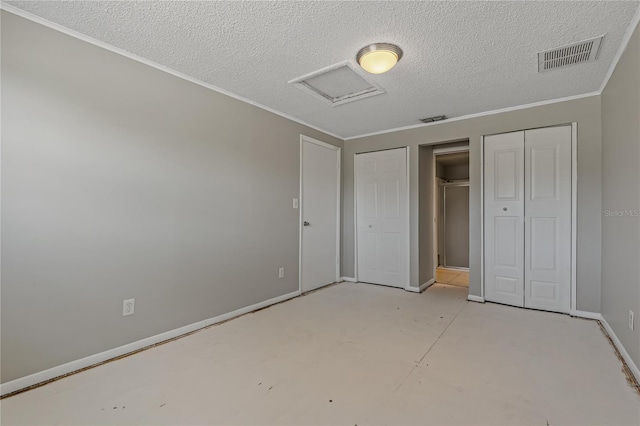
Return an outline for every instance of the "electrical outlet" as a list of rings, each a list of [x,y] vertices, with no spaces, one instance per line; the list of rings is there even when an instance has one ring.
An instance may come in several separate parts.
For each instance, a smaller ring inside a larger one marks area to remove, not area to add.
[[[123,316],[127,316],[135,314],[134,313],[135,303],[135,299],[128,299],[123,301]]]
[[[293,201],[293,209],[298,209],[299,205],[298,199],[296,198],[294,198]]]
[[[634,312],[630,310],[629,313],[629,328],[632,330],[634,330]]]
[[[284,278],[285,270],[285,268],[284,267],[280,267],[279,270],[278,277],[280,278]]]

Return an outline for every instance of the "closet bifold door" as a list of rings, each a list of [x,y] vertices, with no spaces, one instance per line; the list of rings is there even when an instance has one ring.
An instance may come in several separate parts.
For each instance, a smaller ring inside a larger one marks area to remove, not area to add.
[[[484,242],[485,264],[485,300],[522,307],[524,307],[524,253],[525,247],[524,234],[524,191],[524,131],[488,136],[484,138]]]
[[[570,312],[571,264],[571,182],[572,154],[571,150],[572,132],[571,126],[561,126],[524,131],[525,159],[525,298],[525,307],[566,313]]]

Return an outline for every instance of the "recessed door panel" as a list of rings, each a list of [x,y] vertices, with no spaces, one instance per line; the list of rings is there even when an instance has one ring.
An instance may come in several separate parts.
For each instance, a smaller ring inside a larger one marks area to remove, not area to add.
[[[364,209],[363,214],[366,218],[371,219],[377,218],[377,210],[378,200],[377,202],[378,195],[377,182],[370,182],[364,184],[363,195],[364,199],[364,203],[363,207]]]
[[[529,253],[531,257],[530,264],[532,270],[538,270],[557,271],[558,263],[558,254],[557,250],[558,246],[558,234],[557,230],[558,220],[555,218],[540,218],[530,217],[531,229],[531,240]]]
[[[516,149],[502,149],[494,151],[495,163],[494,167],[495,175],[494,183],[495,187],[494,198],[497,201],[517,201],[520,194],[519,187],[519,183],[522,172],[519,160],[521,156],[520,148]]]
[[[558,146],[548,146],[544,147],[530,147],[529,151],[530,155],[531,179],[531,200],[557,199],[558,189],[560,182],[558,158],[559,152]]]
[[[360,154],[356,154],[356,212],[357,244],[357,269],[359,281],[405,288],[409,283],[409,246],[408,223],[409,223],[406,148]]]
[[[400,201],[399,197],[400,189],[400,183],[398,179],[386,179],[384,185],[384,218],[389,219],[398,219],[400,214]]]
[[[494,244],[494,248],[495,266],[516,268],[520,266],[517,256],[518,250],[517,244],[522,241],[519,237],[520,228],[519,224],[523,220],[519,217],[509,217],[495,216],[494,235],[494,241],[499,242],[498,244]]]
[[[363,242],[362,253],[363,259],[362,266],[364,271],[372,271],[370,272],[378,271],[379,261],[379,246],[378,242],[379,238],[378,234],[374,232],[363,232]]]
[[[401,253],[401,235],[396,232],[385,232],[383,239],[383,254],[382,261],[384,270],[395,273],[399,273],[401,269],[400,259]]]

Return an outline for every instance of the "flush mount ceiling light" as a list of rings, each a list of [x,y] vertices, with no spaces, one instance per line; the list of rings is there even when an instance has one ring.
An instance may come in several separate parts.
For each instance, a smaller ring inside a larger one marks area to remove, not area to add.
[[[402,57],[403,52],[398,46],[388,43],[374,43],[361,49],[357,54],[357,61],[363,69],[372,74],[381,74],[386,72],[393,68]]]

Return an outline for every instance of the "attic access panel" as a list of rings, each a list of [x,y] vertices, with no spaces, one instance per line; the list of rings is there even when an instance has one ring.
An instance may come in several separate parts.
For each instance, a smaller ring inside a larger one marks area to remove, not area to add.
[[[358,71],[351,63],[347,61],[328,67],[289,81],[289,83],[295,86],[318,99],[330,104],[336,106],[355,101],[361,99],[385,93],[381,87],[367,80],[365,76]]]

